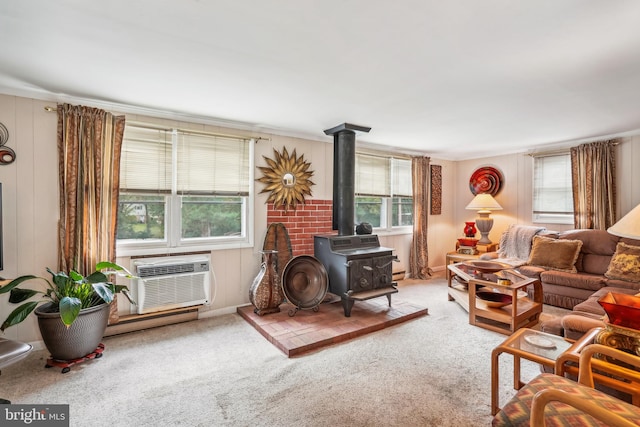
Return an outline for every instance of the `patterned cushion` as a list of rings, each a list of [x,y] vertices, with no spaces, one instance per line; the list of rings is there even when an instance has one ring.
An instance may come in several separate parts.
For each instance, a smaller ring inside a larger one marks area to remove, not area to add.
[[[640,247],[626,244],[623,242],[619,242],[609,265],[609,267],[605,274],[605,277],[612,279],[635,282],[640,282]]]
[[[582,386],[569,379],[552,374],[543,373],[539,375],[522,388],[495,416],[492,423],[494,427],[502,426],[521,427],[529,426],[530,411],[534,395],[539,391],[549,388],[559,389],[576,396],[583,400],[589,400],[595,405],[599,406],[628,419],[640,426],[640,408],[614,398],[597,390]],[[557,402],[551,402],[546,406],[545,413],[546,427],[602,426],[606,425],[581,411],[563,403]]]

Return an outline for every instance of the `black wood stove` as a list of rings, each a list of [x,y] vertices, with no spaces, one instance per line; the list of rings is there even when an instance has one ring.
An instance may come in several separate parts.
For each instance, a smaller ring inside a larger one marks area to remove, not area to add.
[[[340,236],[333,235],[329,236],[314,236],[314,255],[324,265],[328,275],[330,292],[341,297],[345,316],[349,318],[354,302],[386,295],[391,306],[391,294],[399,292],[396,287],[397,283],[392,281],[392,262],[397,261],[397,257],[392,254],[392,249],[380,246],[377,235],[360,235]]]
[[[346,318],[350,316],[354,301],[365,300],[386,295],[391,306],[391,294],[398,292],[392,279],[392,262],[397,260],[390,248],[381,247],[377,235],[355,235],[355,132],[369,132],[370,128],[348,123],[344,123],[333,128],[325,130],[325,134],[334,136],[333,175],[333,206],[332,229],[338,231],[338,235],[322,236],[314,236],[314,255],[324,266],[327,271],[330,292],[341,297]]]

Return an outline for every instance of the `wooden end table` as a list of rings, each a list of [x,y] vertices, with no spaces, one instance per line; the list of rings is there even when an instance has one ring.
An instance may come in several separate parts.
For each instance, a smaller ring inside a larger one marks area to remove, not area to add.
[[[557,362],[566,350],[567,350],[573,345],[562,337],[526,328],[521,328],[503,342],[492,351],[491,360],[491,412],[494,416],[499,410],[499,356],[503,353],[507,353],[512,355],[514,360],[514,389],[519,390],[523,385],[520,375],[521,371],[521,359],[524,359],[539,363],[550,368],[556,368]]]

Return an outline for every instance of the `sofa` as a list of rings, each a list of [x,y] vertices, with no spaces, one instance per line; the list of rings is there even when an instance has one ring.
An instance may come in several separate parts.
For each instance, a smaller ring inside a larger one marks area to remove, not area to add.
[[[640,292],[640,241],[616,236],[602,230],[584,229],[559,232],[551,232],[543,229],[532,236],[528,259],[516,267],[525,276],[539,278],[543,289],[543,303],[572,310],[572,314],[552,321],[544,322],[542,327],[544,331],[575,339],[592,327],[601,326],[605,312],[596,300],[609,292],[635,295]],[[499,260],[506,254],[498,252],[484,257]]]

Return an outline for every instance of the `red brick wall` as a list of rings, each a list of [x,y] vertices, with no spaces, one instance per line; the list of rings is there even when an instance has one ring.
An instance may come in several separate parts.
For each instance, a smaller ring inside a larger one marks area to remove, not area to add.
[[[313,255],[314,251],[314,235],[336,234],[337,232],[332,230],[332,200],[308,200],[305,205],[298,205],[296,210],[290,209],[286,214],[283,208],[275,209],[273,203],[268,203],[267,214],[267,226],[273,223],[283,223],[287,229],[291,242],[293,252],[293,256],[306,255]]]

